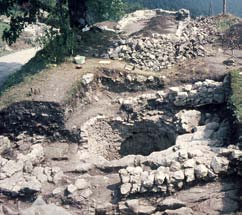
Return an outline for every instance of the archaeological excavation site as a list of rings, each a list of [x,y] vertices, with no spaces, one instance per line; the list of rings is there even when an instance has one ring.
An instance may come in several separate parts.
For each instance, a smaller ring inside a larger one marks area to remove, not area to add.
[[[189,11],[183,9],[175,12],[159,10],[150,10],[140,11],[127,15],[115,25],[115,29],[106,29],[99,24],[103,32],[93,32],[97,34],[112,30],[121,35],[119,39],[114,41],[101,53],[95,53],[95,58],[88,58],[79,71],[71,61],[53,69],[44,76],[37,77],[33,90],[27,83],[16,87],[1,96],[1,101],[9,101],[5,104],[1,103],[0,122],[0,214],[7,215],[114,215],[119,214],[130,215],[134,214],[149,215],[198,215],[241,214],[242,174],[241,130],[234,99],[233,71],[237,70],[241,73],[242,58],[231,59],[221,48],[221,35],[216,24],[221,17],[203,17],[191,19]],[[14,94],[15,102],[9,102]],[[239,22],[236,17],[233,22]]]

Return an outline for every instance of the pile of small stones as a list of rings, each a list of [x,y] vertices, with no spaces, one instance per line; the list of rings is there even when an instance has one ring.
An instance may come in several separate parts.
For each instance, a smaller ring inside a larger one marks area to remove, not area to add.
[[[159,71],[163,69],[169,68],[188,59],[199,57],[203,57],[207,55],[207,51],[204,45],[213,43],[214,37],[217,33],[215,21],[211,18],[199,18],[189,21],[184,21],[183,25],[187,26],[183,28],[182,32],[176,35],[168,35],[155,33],[150,37],[146,37],[136,36],[121,40],[114,43],[113,47],[109,48],[107,52],[109,58],[116,59],[123,59],[129,61],[133,65],[141,69],[149,69],[155,71]]]

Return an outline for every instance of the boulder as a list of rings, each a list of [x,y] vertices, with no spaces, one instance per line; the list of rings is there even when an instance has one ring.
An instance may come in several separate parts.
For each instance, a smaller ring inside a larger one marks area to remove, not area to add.
[[[12,144],[11,143],[8,137],[0,136],[0,155],[7,150],[11,149]]]
[[[176,114],[176,117],[180,120],[181,126],[186,132],[192,132],[193,129],[198,126],[201,119],[201,112],[200,112],[196,110],[182,110]]]
[[[72,194],[76,192],[77,191],[77,187],[75,185],[71,184],[69,185],[68,185],[66,190],[67,190],[69,194]]]
[[[70,213],[63,208],[59,207],[54,204],[47,204],[42,200],[40,201],[39,199],[35,201],[31,207],[20,211],[19,215],[34,215],[38,214],[45,215],[52,215],[56,214],[61,215],[71,215],[71,213]]]
[[[127,200],[125,203],[128,208],[128,210],[129,210],[131,214],[152,214],[154,211],[155,213],[156,207],[153,206],[148,204],[148,206],[146,202],[144,203],[142,203],[144,202],[138,199],[133,199],[131,200]]]
[[[86,189],[91,185],[84,179],[78,179],[75,181],[75,185],[79,191],[80,190]]]
[[[120,191],[122,195],[126,195],[130,193],[132,186],[130,183],[124,183],[126,184],[122,184],[120,190]]]
[[[194,214],[192,209],[191,208],[183,207],[175,210],[166,210],[164,213],[164,215],[192,215]]]
[[[206,166],[202,164],[198,165],[195,167],[195,176],[199,179],[204,179],[207,175],[208,174],[208,170]]]
[[[89,85],[94,79],[94,74],[90,73],[88,73],[84,75],[83,74],[81,82],[85,85]]]
[[[190,11],[186,9],[180,9],[176,14],[176,18],[178,21],[182,21],[188,19],[190,19]]]
[[[213,170],[216,174],[223,173],[227,172],[228,168],[229,162],[226,158],[222,157],[217,157],[217,156],[213,158],[210,165]]]
[[[159,202],[158,205],[159,211],[171,210],[175,210],[183,207],[186,207],[186,204],[183,202],[177,199],[171,198],[173,197],[169,197],[164,200]]]

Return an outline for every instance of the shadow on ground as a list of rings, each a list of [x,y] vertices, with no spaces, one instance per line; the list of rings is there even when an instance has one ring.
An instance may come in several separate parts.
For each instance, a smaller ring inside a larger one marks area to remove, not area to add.
[[[33,58],[18,71],[9,76],[0,87],[0,95],[5,91],[11,87],[24,81],[24,80],[27,76],[36,74],[45,69],[48,63],[48,60],[45,58],[44,53],[43,51],[39,51],[34,58]]]
[[[64,111],[58,103],[50,102],[22,101],[24,102],[15,103],[5,108],[0,111],[0,134],[9,136],[15,138],[20,134],[24,132],[29,135],[41,135],[45,136],[51,140],[61,139],[62,140],[67,140],[73,142],[78,142],[79,138],[79,135],[70,131],[65,128]]]

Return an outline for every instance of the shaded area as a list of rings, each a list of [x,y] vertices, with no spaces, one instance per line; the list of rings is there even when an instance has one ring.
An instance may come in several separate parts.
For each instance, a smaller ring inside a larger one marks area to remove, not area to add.
[[[242,47],[242,23],[237,23],[239,24],[232,25],[225,33],[222,37],[222,45],[228,48],[235,49],[241,49]]]
[[[118,121],[113,121],[109,122],[113,130],[113,132],[118,133],[121,138],[119,142],[121,146],[117,149],[121,157],[134,154],[135,155],[142,155],[146,156],[150,154],[155,151],[159,151],[164,150],[174,145],[175,145],[176,139],[177,134],[175,133],[175,129],[170,126],[165,125],[161,119],[157,121],[149,120],[144,120],[134,121],[134,123],[126,123]]]
[[[164,88],[164,81],[160,78],[154,76],[150,76],[151,78],[150,80],[149,76],[138,75],[134,75],[126,73],[122,71],[119,71],[104,69],[102,74],[100,75],[99,80],[101,81],[102,85],[106,87],[108,91],[115,92],[115,93],[130,92],[136,92],[145,90],[149,89],[156,90],[160,90]]]
[[[160,124],[157,124],[153,121],[136,121],[133,126],[128,127],[128,131],[129,131],[128,137],[127,137],[122,141],[120,151],[120,155],[123,156],[134,154],[137,155],[142,155],[146,156],[156,151],[161,151],[166,149],[174,145],[176,141],[176,137],[175,133],[171,130],[167,129]]]
[[[108,47],[113,44],[113,41],[118,40],[119,37],[118,36],[115,32],[102,30],[101,29],[97,27],[94,27],[89,30],[91,31],[83,32],[79,33],[80,38],[78,42],[78,53],[82,55],[94,57],[99,56],[104,53],[106,53],[107,47]]]
[[[73,142],[78,141],[78,135],[68,131],[65,127],[64,115],[64,111],[58,103],[48,102],[42,102],[25,101],[21,102],[15,103],[0,111],[0,134],[10,136],[13,138],[24,132],[30,135],[42,135],[54,140],[57,139],[65,139],[69,140]]]
[[[0,62],[0,88],[2,85],[9,75],[10,75],[20,68],[21,68],[22,64],[16,63],[15,62],[11,63]]]
[[[45,56],[45,52],[42,50],[38,52],[34,58],[33,58],[18,71],[9,76],[6,80],[0,87],[0,95],[5,91],[11,87],[20,83],[23,82],[26,77],[30,75],[33,75],[41,71],[46,68],[46,66],[48,63],[48,61]]]

